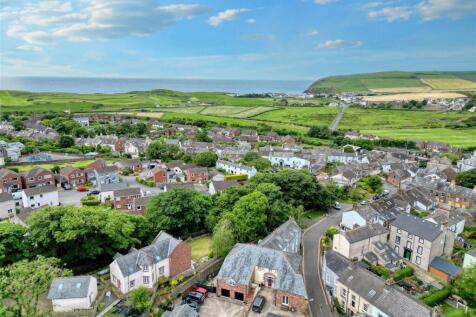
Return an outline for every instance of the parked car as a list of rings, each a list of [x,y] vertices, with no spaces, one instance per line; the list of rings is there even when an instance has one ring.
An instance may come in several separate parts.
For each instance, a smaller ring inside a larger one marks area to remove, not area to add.
[[[87,192],[88,190],[86,187],[82,186],[78,186],[77,189],[78,192]]]
[[[191,307],[198,313],[200,310],[200,304],[194,301],[190,301],[186,304]]]
[[[360,204],[361,205],[367,205],[368,203],[368,201],[364,200],[365,201],[361,201]]]
[[[72,188],[72,186],[71,185],[67,183],[63,183],[62,186],[64,190],[71,190]]]
[[[266,300],[264,296],[258,295],[258,297],[257,295],[253,301],[252,306],[252,311],[254,312],[261,313],[261,312],[264,307]]]
[[[206,299],[208,296],[208,292],[205,288],[201,287],[194,287],[189,291],[192,292],[197,292],[204,295]]]
[[[100,193],[100,191],[98,190],[92,190],[87,193],[88,196],[95,195],[99,195]]]
[[[334,209],[340,210],[341,208],[341,207],[340,203],[336,201],[334,205]]]
[[[192,301],[194,301],[200,304],[202,304],[205,300],[205,295],[201,293],[194,291],[193,291],[188,294],[187,298],[189,302]]]

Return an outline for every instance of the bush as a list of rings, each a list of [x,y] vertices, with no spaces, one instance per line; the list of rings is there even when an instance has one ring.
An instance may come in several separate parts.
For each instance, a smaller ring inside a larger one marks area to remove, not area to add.
[[[433,307],[438,305],[443,302],[451,295],[452,291],[452,287],[448,285],[449,286],[447,286],[440,290],[436,289],[431,290],[430,292],[422,296],[421,298],[426,305]]]
[[[406,267],[395,272],[394,278],[393,278],[395,282],[397,282],[403,279],[403,278],[412,276],[414,273],[414,269],[411,267]]]
[[[370,268],[371,271],[381,277],[385,279],[388,279],[390,276],[390,271],[386,268],[382,266],[377,265],[371,265]]]
[[[136,182],[143,185],[150,187],[155,187],[155,183],[151,180],[146,180],[139,177],[136,177]]]
[[[225,175],[225,180],[229,180],[246,181],[248,179],[248,175],[244,174],[239,174],[237,175],[231,174],[229,175]]]
[[[81,204],[84,206],[99,206],[100,204],[100,203],[99,199],[95,196],[86,196],[82,198],[81,199]]]

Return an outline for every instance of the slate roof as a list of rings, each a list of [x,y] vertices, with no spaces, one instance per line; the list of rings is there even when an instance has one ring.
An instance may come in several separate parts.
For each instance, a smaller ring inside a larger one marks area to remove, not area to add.
[[[13,197],[11,193],[7,193],[7,192],[5,193],[0,193],[0,202],[13,201]]]
[[[9,174],[12,174],[17,175],[19,174],[15,172],[8,169],[0,169],[0,178],[2,178]]]
[[[181,240],[176,239],[164,231],[161,231],[154,240],[151,245],[145,247],[138,250],[133,248],[125,255],[116,254],[115,259],[124,277],[126,277],[134,273],[139,271],[141,266],[146,265],[150,266],[163,260],[169,257],[172,252],[181,241]]]
[[[297,295],[307,298],[307,294],[303,278],[299,271],[301,259],[300,255],[280,251],[256,245],[238,243],[232,249],[225,259],[216,279],[223,279],[229,284],[235,284],[248,285],[254,275],[254,271],[260,267],[277,271],[275,282],[273,288]]]
[[[47,171],[48,173],[52,173],[52,172],[44,168],[40,167],[36,167],[28,171],[22,172],[22,175],[26,178],[34,177],[42,172]]]
[[[447,261],[441,257],[435,257],[430,264],[430,268],[431,267],[438,269],[438,270],[447,274],[451,277],[456,277],[461,270],[461,267],[455,265]]]
[[[54,186],[41,186],[37,187],[25,189],[24,188],[24,192],[26,196],[32,196],[47,193],[55,191],[57,191],[57,188]]]
[[[325,253],[324,258],[325,256],[326,267],[328,268],[337,275],[339,276],[344,272],[351,262],[346,258],[340,254],[332,250],[326,250]]]
[[[48,299],[62,299],[79,298],[83,298],[88,296],[88,292],[91,279],[96,279],[91,276],[74,276],[72,277],[65,277],[55,278],[52,283],[49,290],[48,295]]]
[[[238,181],[236,180],[226,180],[222,181],[213,181],[213,186],[216,192],[220,192],[226,189],[226,188],[239,185]]]
[[[179,305],[174,308],[171,312],[166,312],[161,316],[164,317],[197,317],[199,316],[197,312],[191,307],[188,305]]]
[[[119,190],[114,190],[113,194],[115,198],[120,197],[133,196],[137,195],[141,195],[141,189],[138,187],[127,187],[129,188],[117,189]]]
[[[357,228],[352,230],[346,231],[342,233],[345,238],[351,243],[354,243],[360,241],[379,235],[383,234],[388,232],[389,231],[380,224],[369,224],[369,225]]]
[[[421,218],[404,213],[398,215],[394,222],[390,225],[403,230],[409,233],[413,234],[426,240],[433,241],[441,234],[440,226],[429,221],[421,219]]]
[[[301,243],[302,233],[301,229],[297,223],[293,219],[289,219],[289,220],[281,225],[265,238],[257,244],[260,246],[270,248],[281,251],[285,252],[294,253],[299,253]]]
[[[99,174],[116,173],[118,169],[117,168],[116,166],[112,165],[111,166],[107,165],[108,166],[101,167],[96,169],[96,172]]]

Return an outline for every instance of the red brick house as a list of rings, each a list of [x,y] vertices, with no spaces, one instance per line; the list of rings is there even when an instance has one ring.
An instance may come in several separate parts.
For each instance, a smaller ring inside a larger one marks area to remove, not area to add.
[[[59,173],[60,177],[60,182],[62,183],[66,183],[72,186],[83,185],[86,181],[86,177],[85,173],[81,169],[69,166],[66,166],[61,169]]]
[[[284,310],[290,310],[304,312],[307,308],[307,294],[303,277],[300,271],[301,259],[300,255],[301,229],[294,220],[289,220],[264,239],[258,245],[246,244],[236,244],[226,257],[216,279],[216,295],[242,301],[248,304],[252,302],[255,294],[259,294],[256,289],[257,285],[261,285],[273,292],[273,304]]]
[[[127,188],[116,190],[113,193],[114,200],[113,201],[114,208],[126,211],[133,211],[133,204],[135,199],[142,197],[142,193],[140,188],[136,187],[130,187],[132,188]]]
[[[9,192],[15,192],[22,189],[22,179],[20,174],[10,170],[6,169],[0,169],[0,193]]]
[[[141,177],[146,180],[152,180],[155,184],[156,186],[162,184],[164,184],[168,182],[167,170],[163,168],[159,167],[154,168],[146,171],[142,173]]]
[[[129,168],[134,172],[136,173],[140,173],[142,170],[142,162],[138,159],[129,159],[127,160],[123,160],[119,161],[114,164],[121,172],[126,169]]]
[[[186,180],[188,182],[203,182],[208,181],[208,169],[205,167],[190,167],[192,168],[188,168],[185,170]]]
[[[130,212],[131,213],[135,214],[139,214],[144,215],[146,211],[146,207],[149,201],[150,196],[147,196],[143,197],[135,198],[133,201],[132,208]]]
[[[411,179],[411,174],[406,170],[400,169],[396,169],[390,171],[387,177],[387,182],[393,185],[398,188],[401,188],[401,186],[403,182]]]
[[[86,168],[96,170],[103,168],[107,166],[107,162],[103,159],[99,158],[100,159],[97,159],[93,162],[89,164]]]
[[[43,186],[55,185],[55,179],[54,175],[51,171],[40,167],[36,167],[32,169],[21,173],[22,177],[23,188],[31,188]]]

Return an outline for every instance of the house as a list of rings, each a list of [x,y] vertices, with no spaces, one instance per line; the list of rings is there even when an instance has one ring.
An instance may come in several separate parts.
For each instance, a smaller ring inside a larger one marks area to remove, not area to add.
[[[15,192],[22,189],[22,181],[21,176],[20,174],[10,170],[6,169],[0,169],[0,193],[5,192]]]
[[[51,171],[44,168],[36,167],[32,169],[21,173],[22,176],[23,188],[31,188],[43,186],[55,185],[55,180],[54,175]]]
[[[133,209],[133,203],[135,199],[142,197],[142,190],[138,187],[130,187],[122,189],[113,190],[113,202],[114,208],[126,211],[130,211],[135,212]]]
[[[327,162],[332,163],[339,162],[343,164],[347,164],[354,161],[358,161],[359,160],[358,156],[354,153],[346,153],[342,151],[329,150],[327,153]]]
[[[258,172],[256,168],[243,165],[227,161],[221,160],[217,160],[216,164],[216,168],[224,170],[227,174],[242,175],[247,175],[249,179],[257,174]]]
[[[387,182],[398,188],[401,188],[403,183],[411,179],[411,175],[409,171],[400,169],[394,169],[389,172],[387,178]]]
[[[129,169],[135,173],[139,173],[141,172],[143,167],[142,162],[138,159],[131,159],[127,160],[121,160],[113,164],[118,168],[118,170],[121,172],[127,169]]]
[[[59,172],[60,178],[60,182],[69,184],[74,187],[78,185],[83,185],[86,181],[86,175],[81,169],[69,166],[68,166],[61,168]]]
[[[429,191],[435,200],[439,203],[448,205],[454,208],[471,208],[476,200],[476,189],[471,189],[457,185],[453,182],[449,183],[440,181],[435,182],[421,181],[416,181],[411,185],[424,188]]]
[[[122,294],[126,294],[134,288],[142,286],[148,288],[153,288],[157,281],[162,277],[174,277],[190,269],[192,264],[191,253],[191,248],[186,242],[175,238],[165,232],[161,231],[150,245],[140,249],[132,248],[126,255],[117,254],[110,266],[110,274],[112,283]]]
[[[71,277],[60,277],[53,280],[48,293],[48,299],[52,300],[53,312],[67,312],[85,309],[92,309],[98,293],[97,284],[97,279],[92,276],[73,276]]]
[[[99,188],[106,184],[118,183],[120,180],[117,167],[115,166],[105,166],[100,168],[94,169],[90,169],[86,170],[87,175],[87,179],[95,186]]]
[[[21,208],[9,218],[10,222],[15,224],[19,224],[23,226],[27,226],[26,221],[26,219],[36,210],[29,207],[23,207],[25,208]]]
[[[444,153],[452,151],[448,143],[432,141],[424,141],[422,142],[418,142],[416,143],[417,147],[423,150],[436,153]]]
[[[470,157],[466,159],[461,159],[461,160],[457,162],[457,167],[460,172],[468,171],[468,170],[476,168],[476,150],[474,150],[471,156],[472,157]]]
[[[88,127],[90,125],[90,121],[88,117],[73,117],[73,120],[78,123],[82,126],[84,127]]]
[[[149,202],[150,198],[150,196],[143,196],[145,197],[140,197],[133,199],[131,211],[130,210],[131,213],[144,215],[146,211],[146,207]]]
[[[378,241],[385,243],[387,240],[387,236],[389,231],[380,224],[369,224],[369,225],[346,231],[341,231],[333,236],[333,241],[332,250],[340,254],[349,259],[354,259],[361,260],[365,255],[367,253],[372,251],[372,243]]]
[[[441,230],[440,226],[429,221],[407,214],[401,214],[390,224],[390,231],[389,244],[394,247],[394,251],[411,263],[427,271],[431,262],[435,257],[445,255],[445,249],[452,249],[454,241],[454,236],[452,241],[447,241],[445,230]]]
[[[435,257],[431,262],[429,268],[429,273],[433,276],[448,283],[452,281],[459,275],[461,271],[461,267],[459,267],[449,262],[441,257]]]
[[[330,178],[336,185],[340,187],[344,187],[353,186],[359,179],[358,175],[353,171],[351,170],[344,170],[344,171],[331,176]]]
[[[59,198],[58,189],[53,186],[39,186],[41,187],[28,188],[22,191],[22,198],[23,206],[26,207],[37,208],[43,206],[59,206]]]
[[[465,253],[463,264],[463,268],[467,268],[476,265],[476,248],[472,249]]]
[[[197,182],[201,183],[207,181],[208,179],[208,169],[205,167],[190,167],[186,169],[185,168],[186,181],[189,182]]]
[[[168,174],[166,169],[159,167],[155,167],[153,168],[145,171],[141,174],[141,178],[147,180],[152,180],[157,187],[168,182]]]
[[[105,203],[108,199],[110,201],[114,199],[114,191],[128,188],[126,183],[112,183],[111,184],[107,184],[101,185],[100,189],[100,192],[98,196],[101,203]]]
[[[148,139],[135,138],[133,139],[127,139],[124,144],[124,153],[130,154],[133,157],[139,157],[140,154],[145,152],[145,150],[149,143]]]
[[[15,215],[15,202],[11,193],[5,192],[4,193],[0,193],[0,221],[3,220],[8,219],[13,216]]]
[[[293,220],[289,220],[277,229],[257,245],[237,243],[226,257],[215,280],[216,292],[218,296],[226,297],[247,303],[252,303],[254,296],[258,293],[257,286],[261,284],[272,292],[273,299],[272,304],[284,309],[304,312],[307,308],[307,294],[302,275],[300,271],[301,256],[297,253],[300,249],[301,237],[301,229]]]
[[[433,210],[436,206],[436,202],[432,200],[433,197],[427,191],[422,188],[412,188],[405,191],[401,194],[409,204],[410,204],[411,208],[421,211],[428,211]]]
[[[239,184],[237,180],[224,180],[222,181],[211,181],[209,184],[209,193],[210,195],[214,195],[223,191],[228,187],[239,186]]]
[[[107,162],[104,159],[100,158],[98,159],[97,159],[93,162],[86,166],[86,169],[98,169],[103,168],[107,166]]]
[[[308,168],[311,164],[309,160],[297,156],[291,152],[272,152],[265,158],[273,164],[277,166],[286,167],[294,169],[299,169]]]
[[[371,272],[355,264],[351,264],[339,275],[334,296],[345,312],[346,316],[359,315],[359,316],[392,317],[433,317],[432,309],[428,306],[402,291],[395,285],[387,285],[384,280],[380,278]]]
[[[349,210],[351,211],[346,211],[342,213],[342,219],[340,225],[341,229],[345,231],[346,230],[351,230],[360,227],[366,226],[367,224],[366,220],[356,211],[354,210]]]
[[[351,262],[351,261],[340,254],[332,250],[325,250],[322,259],[321,271],[322,277],[321,277],[325,284],[327,292],[331,298],[335,295],[336,290],[337,286],[337,281],[340,275],[344,272]]]

